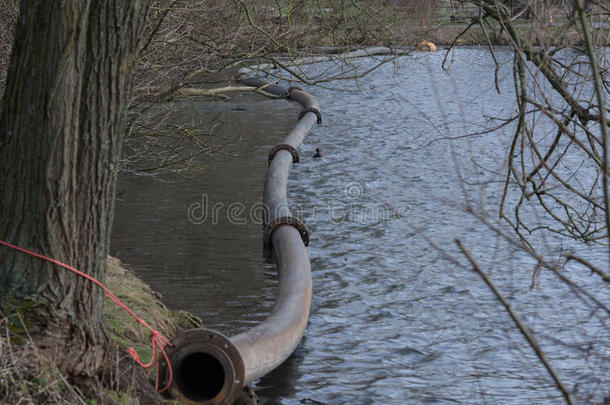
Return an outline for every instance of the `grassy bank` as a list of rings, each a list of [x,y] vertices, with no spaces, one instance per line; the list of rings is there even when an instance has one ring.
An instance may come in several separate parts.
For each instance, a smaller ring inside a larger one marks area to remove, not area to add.
[[[40,349],[35,337],[30,336],[27,330],[16,315],[9,320],[5,318],[0,320],[0,404],[131,404],[159,403],[159,399],[151,396],[147,399],[143,398],[141,386],[149,383],[131,371],[133,361],[124,354],[127,347],[134,347],[143,360],[150,359],[149,331],[136,323],[130,315],[107,300],[105,304],[104,312],[109,340],[118,347],[112,368],[117,372],[101,383],[94,397],[86,395],[68,381],[58,369],[52,357]],[[109,258],[106,284],[112,292],[137,314],[165,336],[172,338],[179,330],[201,326],[201,320],[187,313],[168,309],[161,301],[160,296],[122,265],[118,259]]]

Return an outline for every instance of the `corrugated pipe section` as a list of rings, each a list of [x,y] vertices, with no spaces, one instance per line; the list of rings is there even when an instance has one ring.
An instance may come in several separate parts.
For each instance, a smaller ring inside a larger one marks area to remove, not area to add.
[[[297,88],[286,88],[249,76],[251,69],[241,68],[236,79],[243,85],[264,88],[265,92],[297,102],[303,107],[297,124],[280,144],[270,151],[269,164],[264,188],[265,224],[264,240],[267,247],[271,247],[279,279],[278,295],[271,313],[261,324],[248,331],[229,338],[217,332],[203,328],[186,330],[177,335],[172,342],[173,346],[168,353],[174,376],[169,391],[171,396],[187,404],[231,404],[247,384],[265,375],[286,360],[295,349],[302,338],[308,322],[311,299],[311,282],[310,263],[306,247],[309,237],[303,224],[294,218],[288,208],[287,195],[288,174],[294,162],[298,162],[297,150],[314,125],[321,122],[319,105],[313,96]]]

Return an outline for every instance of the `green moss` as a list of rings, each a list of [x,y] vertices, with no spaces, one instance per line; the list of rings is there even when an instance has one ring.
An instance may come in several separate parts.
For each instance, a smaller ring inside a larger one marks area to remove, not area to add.
[[[107,392],[107,397],[115,403],[119,405],[138,405],[138,401],[134,402],[134,399],[127,394],[123,393],[109,392],[108,394]]]
[[[28,342],[31,338],[29,331],[31,331],[31,324],[24,315],[28,313],[28,311],[34,311],[34,303],[27,300],[22,300],[17,305],[16,301],[10,304],[5,301],[3,307],[6,312],[0,311],[0,324],[3,324],[5,331],[11,338],[11,344],[22,345]]]
[[[19,313],[28,309],[23,307],[14,307],[13,315],[9,317],[0,316],[0,328],[3,332],[0,336],[0,403],[41,403],[64,404],[84,403],[94,405],[100,403],[100,398],[107,402],[123,405],[138,405],[139,401],[127,392],[115,391],[106,388],[96,394],[96,398],[87,398],[77,387],[70,385],[58,369],[52,358],[47,357],[37,346],[36,342],[28,333],[28,329]],[[201,326],[201,320],[184,312],[168,310],[160,300],[160,296],[152,290],[132,273],[123,267],[117,259],[109,258],[107,276],[105,283],[114,294],[152,327],[170,339],[180,330]],[[138,323],[131,315],[106,299],[104,309],[106,331],[112,343],[124,349],[132,347],[136,350],[144,362],[150,360],[150,331]]]
[[[136,314],[147,322],[151,327],[170,339],[180,330],[201,326],[201,320],[191,315],[181,311],[173,311],[167,308],[161,301],[161,296],[134,275],[134,274],[123,267],[117,258],[108,258],[106,285],[113,293]],[[105,319],[109,335],[113,342],[123,348],[134,347],[142,358],[150,358],[150,331],[143,326],[138,324],[130,314],[110,301],[106,301],[104,308]]]

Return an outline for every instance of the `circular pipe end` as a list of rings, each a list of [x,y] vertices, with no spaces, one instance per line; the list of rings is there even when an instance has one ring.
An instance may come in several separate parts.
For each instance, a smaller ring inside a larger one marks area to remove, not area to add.
[[[187,404],[203,404],[210,405],[230,403],[234,400],[244,386],[244,366],[240,353],[227,337],[215,331],[201,328],[186,330],[178,334],[172,341],[173,346],[167,350],[168,357],[172,367],[173,376],[169,391],[171,396]],[[162,374],[167,381],[169,375],[169,370],[163,366]]]

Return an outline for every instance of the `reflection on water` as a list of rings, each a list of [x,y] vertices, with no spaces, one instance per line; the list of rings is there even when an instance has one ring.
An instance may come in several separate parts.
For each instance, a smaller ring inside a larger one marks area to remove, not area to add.
[[[266,316],[273,302],[274,270],[262,257],[261,224],[251,220],[238,226],[233,219],[247,220],[250,208],[256,208],[262,197],[262,187],[267,165],[266,155],[269,149],[280,141],[293,124],[298,110],[297,106],[286,102],[243,97],[230,112],[225,103],[217,103],[227,111],[215,125],[227,136],[241,135],[225,154],[238,157],[219,156],[215,161],[209,161],[205,171],[188,178],[158,178],[125,174],[119,176],[117,207],[110,253],[122,259],[156,290],[164,296],[166,304],[171,307],[190,311],[204,318],[208,327],[215,328],[229,335],[246,330]],[[177,112],[172,118],[177,125],[196,119],[195,125],[208,126],[207,119],[218,110],[205,103],[200,104],[196,113],[190,103],[176,106]],[[286,119],[278,120],[275,116],[275,109]]]
[[[293,356],[278,369],[256,383],[259,395],[272,403],[556,403],[562,400],[550,378],[490,292],[457,252],[453,239],[460,238],[534,332],[557,372],[582,403],[600,401],[610,385],[610,338],[607,315],[593,313],[550,273],[544,271],[530,290],[534,262],[459,209],[469,195],[470,203],[495,222],[507,143],[511,140],[509,127],[488,135],[449,141],[436,139],[479,130],[491,121],[480,116],[508,116],[512,111],[513,97],[509,62],[500,72],[501,95],[495,92],[491,62],[484,49],[458,49],[449,72],[440,70],[441,53],[401,58],[402,69],[382,68],[358,83],[359,93],[312,88],[324,111],[324,125],[315,129],[302,148],[301,162],[292,170],[288,197],[309,228],[314,292],[311,317],[305,338]],[[207,204],[240,202],[248,209],[261,200],[267,153],[294,123],[298,108],[288,102],[241,98],[232,103],[248,111],[228,112],[223,116],[223,132],[243,131],[250,143],[239,146],[241,158],[212,164],[205,173],[177,183],[127,175],[121,176],[112,250],[166,298],[167,305],[203,316],[208,326],[231,335],[263,320],[272,305],[276,283],[273,270],[261,257],[261,225],[250,219],[242,226],[222,215],[198,225],[188,220],[187,209],[207,195]],[[566,267],[565,273],[603,301],[610,302],[610,291],[577,267]],[[568,241],[546,240],[550,251],[569,248]],[[324,159],[311,159],[316,147],[324,149]],[[511,52],[498,50],[500,61],[509,61]]]

